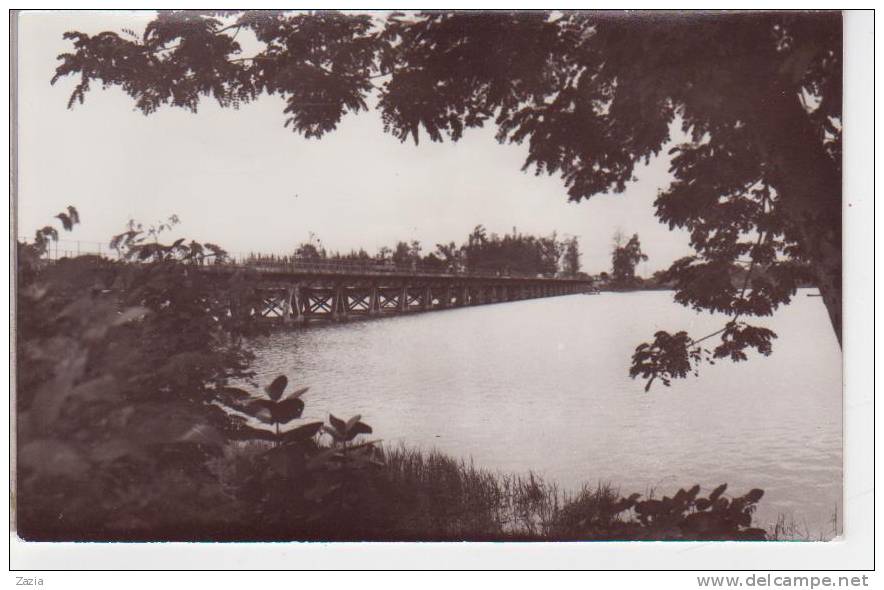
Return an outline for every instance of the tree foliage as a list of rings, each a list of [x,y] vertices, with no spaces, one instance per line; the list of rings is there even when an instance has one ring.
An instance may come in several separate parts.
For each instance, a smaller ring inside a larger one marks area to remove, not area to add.
[[[514,12],[393,14],[379,22],[368,16],[326,12],[303,14],[248,11],[233,14],[160,12],[139,38],[108,32],[93,36],[72,32],[73,52],[63,54],[53,81],[67,75],[80,77],[70,103],[81,102],[93,83],[122,88],[145,114],[165,104],[195,110],[201,97],[213,97],[223,106],[234,106],[267,93],[284,97],[285,124],[307,137],[319,137],[336,127],[344,113],[365,110],[368,96],[375,91],[385,130],[400,139],[459,140],[467,128],[495,124],[499,142],[527,143],[528,155],[523,169],[560,176],[572,201],[624,190],[633,179],[636,166],[669,149],[674,181],[656,197],[656,215],[664,224],[689,230],[695,254],[672,265],[666,279],[677,286],[676,300],[692,307],[726,313],[735,327],[748,316],[768,315],[791,300],[797,286],[810,279],[819,288],[839,343],[841,336],[841,174],[842,42],[839,12],[666,13],[647,16],[606,12]],[[254,56],[242,57],[236,34],[251,31],[261,48]],[[734,286],[731,274],[737,266],[750,267],[748,284]],[[735,328],[720,332],[736,348],[758,340],[739,338]],[[702,338],[672,339],[668,342],[685,342],[687,358]],[[672,131],[680,128],[687,140],[674,145]]]
[[[648,260],[648,256],[642,252],[639,238],[636,233],[624,244],[621,239],[619,233],[615,237],[614,247],[612,253],[612,275],[615,286],[629,286],[635,282],[635,269],[638,263]]]
[[[579,241],[576,235],[564,241],[564,251],[562,255],[562,272],[565,276],[574,277],[580,273],[581,265],[581,254],[579,246]]]
[[[210,255],[211,248],[192,242],[163,245],[134,223],[114,240],[129,262],[85,256],[48,263],[42,257],[48,244],[40,239],[18,244],[16,410],[18,450],[17,517],[22,534],[39,536],[54,531],[80,531],[88,537],[97,527],[109,532],[137,529],[148,522],[158,527],[193,526],[221,515],[213,509],[196,510],[197,505],[221,508],[224,499],[217,489],[202,487],[211,478],[205,464],[236,424],[213,401],[227,380],[248,378],[250,355],[240,340],[249,328],[246,318],[228,314],[230,297],[249,298],[248,288],[234,281],[219,286],[192,269]],[[80,218],[70,207],[60,222],[69,230]]]

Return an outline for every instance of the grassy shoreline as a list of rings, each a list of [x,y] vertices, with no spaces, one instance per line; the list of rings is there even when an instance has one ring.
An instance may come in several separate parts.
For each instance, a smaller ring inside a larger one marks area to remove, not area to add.
[[[132,542],[157,541],[214,542],[384,541],[401,542],[503,541],[524,542],[561,541],[760,540],[777,538],[751,525],[751,515],[761,492],[751,498],[726,495],[722,485],[705,499],[699,495],[699,486],[657,499],[654,490],[641,499],[637,493],[625,499],[611,483],[586,484],[573,494],[531,472],[524,475],[495,472],[433,449],[429,451],[400,446],[374,448],[379,465],[349,480],[353,499],[341,508],[329,505],[321,509],[322,519],[301,518],[270,510],[268,520],[250,518],[251,505],[245,499],[232,497],[226,506],[209,507],[206,513],[158,526],[110,529],[101,524],[69,530],[57,527],[58,523],[31,523],[23,537],[35,541],[109,541]],[[263,444],[249,443],[224,459],[220,471],[234,468],[235,462],[267,451]],[[296,484],[284,490],[281,505],[296,505],[307,489]]]

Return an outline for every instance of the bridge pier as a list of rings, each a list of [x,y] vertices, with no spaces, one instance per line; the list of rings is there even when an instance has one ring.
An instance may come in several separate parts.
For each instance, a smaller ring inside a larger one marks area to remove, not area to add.
[[[399,311],[403,313],[408,312],[408,289],[407,284],[401,288],[399,303]]]
[[[297,324],[301,324],[305,321],[304,315],[304,311],[302,302],[300,286],[299,284],[295,284],[292,288],[291,305],[293,313],[293,321]]]
[[[335,288],[333,299],[333,304],[332,321],[339,321],[346,320],[348,316],[348,309],[347,292],[346,288],[339,284]]]
[[[376,283],[372,283],[369,289],[369,302],[368,315],[377,315],[380,311],[378,307],[378,288]]]
[[[290,324],[292,321],[292,308],[293,288],[289,288],[285,290],[286,295],[283,302],[282,319],[283,324]]]

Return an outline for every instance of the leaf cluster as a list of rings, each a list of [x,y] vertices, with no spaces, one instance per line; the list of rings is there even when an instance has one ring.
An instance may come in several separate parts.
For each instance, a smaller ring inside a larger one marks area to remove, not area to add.
[[[765,493],[760,489],[752,489],[746,495],[730,498],[723,497],[728,485],[722,483],[705,497],[700,496],[700,486],[696,485],[688,489],[680,489],[671,497],[641,499],[640,493],[603,502],[596,494],[583,501],[572,502],[565,507],[555,523],[553,534],[570,539],[677,540],[705,541],[714,540],[766,540],[767,536],[765,530],[752,526],[752,516],[759,501]]]

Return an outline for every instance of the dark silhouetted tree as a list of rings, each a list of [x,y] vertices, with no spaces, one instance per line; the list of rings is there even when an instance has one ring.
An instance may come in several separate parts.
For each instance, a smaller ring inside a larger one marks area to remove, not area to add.
[[[323,259],[327,257],[327,253],[320,239],[312,232],[310,232],[308,240],[300,244],[295,250],[294,257],[301,260],[311,261],[315,261]]]
[[[387,246],[381,246],[378,250],[374,258],[379,262],[386,262],[391,261],[392,257],[392,250]]]
[[[409,267],[417,265],[420,260],[420,255],[421,247],[419,242],[415,241],[410,242],[399,241],[392,253],[392,261],[398,266],[403,267]]]
[[[648,260],[648,256],[642,252],[638,235],[634,234],[625,244],[622,241],[622,237],[619,233],[615,234],[614,243],[614,247],[612,253],[612,274],[614,283],[620,286],[629,286],[635,283],[635,269],[638,263],[644,261]]]
[[[572,277],[577,275],[581,268],[579,244],[577,236],[573,237],[565,241],[564,248],[564,253],[562,257],[562,271],[564,275]]]
[[[437,257],[444,261],[445,267],[452,272],[463,270],[463,251],[453,241],[446,244],[436,244],[436,253]]]

